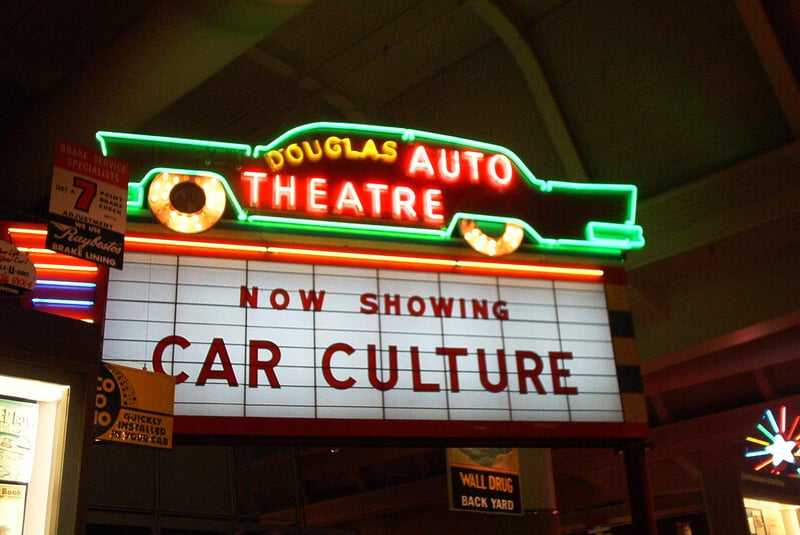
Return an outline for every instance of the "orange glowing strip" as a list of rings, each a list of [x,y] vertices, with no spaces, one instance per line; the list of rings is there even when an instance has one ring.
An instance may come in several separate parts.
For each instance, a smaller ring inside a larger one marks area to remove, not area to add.
[[[34,254],[29,256],[31,260],[37,267],[41,265],[58,265],[68,267],[76,266],[91,267],[97,267],[94,263],[75,257],[58,253],[52,255]]]
[[[44,264],[34,263],[35,267],[39,270],[67,271],[84,272],[97,272],[98,270],[97,266],[67,265],[69,264]]]
[[[456,262],[458,267],[473,268],[506,271],[511,271],[521,273],[556,275],[592,278],[593,279],[601,279],[605,273],[602,269],[590,268],[576,268],[552,266],[530,265],[482,262],[472,261],[460,260]]]
[[[40,254],[51,255],[58,254],[53,251],[49,249],[36,247],[20,247],[22,246],[16,248],[20,251],[29,254]]]
[[[249,252],[266,254],[269,249],[265,246],[256,246],[215,242],[197,241],[181,240],[158,238],[150,238],[138,236],[129,236],[125,238],[126,243],[150,245],[158,245],[176,247],[183,247],[199,249],[210,249],[228,251]]]
[[[84,259],[61,253],[55,252],[48,253],[44,252],[34,252],[28,255],[32,260],[36,258],[42,259],[46,262],[75,265],[93,265],[93,263]]]
[[[28,254],[37,269],[42,269],[74,271],[84,271],[97,272],[96,265],[82,259],[59,253],[43,247],[29,246],[17,246],[19,250]],[[42,230],[15,228],[9,228],[9,234],[21,234],[27,237],[34,236],[46,236],[46,231]],[[36,261],[35,256],[44,255],[48,258],[48,262],[42,263]],[[60,260],[60,264],[52,263],[52,260]]]
[[[603,270],[591,268],[577,268],[546,266],[536,266],[517,264],[455,260],[379,254],[373,253],[362,253],[269,246],[269,253],[316,258],[340,259],[344,258],[351,260],[380,262],[403,265],[431,266],[453,268],[468,268],[489,271],[499,270],[521,274],[553,275],[597,279],[601,279],[604,274]]]
[[[550,275],[599,280],[604,276],[604,270],[595,268],[581,268],[472,261],[374,253],[276,246],[259,246],[231,243],[204,241],[178,240],[167,238],[155,238],[140,236],[127,236],[126,243],[141,245],[151,245],[171,247],[184,247],[197,250],[208,249],[223,252],[242,252],[260,254],[280,255],[299,258],[324,259],[335,261],[345,260],[363,262],[386,263],[399,266],[426,266],[453,269],[463,268],[480,270],[485,272],[500,271],[511,273],[533,275]]]
[[[291,247],[252,245],[211,241],[200,241],[140,236],[125,236],[126,244],[145,246],[160,246],[176,248],[186,248],[196,250],[211,250],[220,252],[245,253],[265,255],[270,254],[299,258],[338,260],[381,263],[400,266],[426,266],[456,270],[460,268],[481,271],[485,273],[498,272],[520,275],[556,276],[595,280],[601,280],[604,275],[603,269],[574,267],[533,265],[511,263],[433,258],[414,256],[318,249],[308,249]],[[8,232],[46,237],[46,230],[19,228],[10,228]]]
[[[389,255],[373,253],[363,253],[310,249],[305,249],[285,247],[276,247],[270,246],[267,251],[272,254],[280,254],[296,256],[337,259],[335,258],[353,260],[379,262],[386,262],[394,264],[401,264],[405,265],[412,264],[416,265],[454,267],[458,264],[453,260],[406,256]]]
[[[7,231],[11,234],[20,234],[29,235],[46,236],[48,231],[40,229],[25,228],[15,227],[10,227]]]

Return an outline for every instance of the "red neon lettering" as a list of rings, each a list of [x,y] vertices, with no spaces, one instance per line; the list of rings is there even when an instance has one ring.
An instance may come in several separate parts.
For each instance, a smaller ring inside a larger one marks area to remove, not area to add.
[[[242,181],[250,183],[249,194],[250,192],[249,205],[252,206],[258,206],[260,203],[260,189],[262,182],[267,182],[267,175],[265,172],[255,171],[246,171],[242,173]]]
[[[492,307],[492,312],[495,318],[502,320],[509,320],[509,314],[506,301],[501,300],[494,303]]]
[[[423,315],[426,309],[425,301],[422,297],[418,296],[410,296],[407,303],[408,312],[413,316],[419,316]]]
[[[376,183],[367,183],[363,186],[371,195],[371,215],[374,217],[380,217],[382,212],[382,196],[388,189],[388,185]]]
[[[392,295],[388,294],[384,294],[384,314],[388,315],[390,314],[401,315],[400,302],[400,297],[398,294]]]
[[[254,287],[250,291],[246,286],[242,285],[240,288],[240,302],[239,304],[240,308],[245,308],[248,306],[252,308],[257,308],[258,304],[258,287]]]
[[[350,356],[355,351],[353,347],[345,343],[335,343],[327,348],[324,353],[322,359],[322,370],[323,376],[328,384],[334,388],[343,390],[351,387],[356,384],[356,380],[349,376],[346,380],[342,381],[335,378],[331,370],[331,362],[334,352],[343,352]]]
[[[435,225],[443,223],[444,219],[442,199],[442,191],[439,189],[434,189],[432,188],[423,190],[423,217],[426,223],[431,225]]]
[[[322,309],[323,304],[326,292],[325,290],[321,290],[318,295],[315,290],[310,290],[307,292],[301,289],[299,293],[302,305],[304,311],[310,311],[313,307],[313,311],[318,311]]]
[[[243,182],[249,181],[249,187],[244,187],[243,195],[246,203],[257,209],[269,200],[268,209],[291,211],[301,210],[310,214],[324,215],[331,212],[343,216],[382,218],[389,216],[398,221],[421,221],[430,226],[441,226],[445,220],[443,201],[444,195],[440,188],[423,188],[417,189],[403,185],[396,186],[378,182],[357,183],[351,180],[337,182],[333,187],[326,177],[298,177],[294,175],[271,175],[258,171],[247,171],[241,174]],[[300,206],[297,202],[300,194]]]
[[[351,181],[345,181],[340,190],[334,209],[334,213],[341,215],[346,212],[350,212],[350,215],[359,216],[363,216],[364,212],[363,206]]]
[[[426,148],[422,145],[417,145],[412,154],[407,169],[407,175],[412,177],[421,174],[428,178],[434,178],[435,174],[434,168],[427,153]]]
[[[280,288],[278,288],[271,291],[269,300],[272,307],[277,310],[282,310],[287,308],[290,301],[290,297],[287,291]]]
[[[282,357],[281,350],[274,342],[267,340],[250,340],[248,347],[248,387],[259,387],[259,373],[263,373],[270,388],[280,389],[281,385],[277,372]],[[399,350],[394,344],[384,350],[373,344],[367,344],[366,349],[368,380],[372,387],[382,392],[396,388],[399,378]],[[226,345],[222,338],[213,338],[196,381],[196,386],[203,386],[211,379],[224,380],[231,388],[239,385]],[[519,394],[528,394],[530,386],[540,395],[547,394],[541,378],[544,368],[543,359],[534,351],[516,350],[515,355]],[[505,349],[496,350],[497,367],[491,372],[486,349],[476,348],[480,385],[488,392],[497,393],[505,390],[510,386]],[[349,356],[357,352],[350,344],[340,342],[332,344],[325,349],[321,361],[321,371],[324,379],[330,387],[342,390],[352,388],[358,382],[351,376],[337,377],[334,372],[333,359],[339,352]],[[548,358],[552,380],[552,393],[558,395],[575,395],[579,388],[567,386],[564,380],[572,375],[562,362],[574,358],[571,352],[549,352]],[[450,392],[460,393],[459,358],[471,356],[467,348],[442,346],[434,348],[434,354],[445,358],[446,370]],[[435,382],[424,382],[420,348],[412,345],[409,349],[413,391],[418,392],[441,392],[441,385]],[[186,350],[191,343],[183,337],[174,335],[163,338],[158,342],[152,356],[153,370],[166,375],[163,363],[165,349],[174,344]],[[369,302],[369,309],[377,309],[378,303],[376,294],[364,294],[361,301]],[[425,307],[425,299],[415,295],[409,302],[411,307]],[[321,298],[318,302],[310,294],[306,294],[307,308],[321,306]],[[190,376],[182,372],[175,376],[176,384],[186,382]],[[263,349],[270,354],[264,361],[259,358]],[[339,373],[347,367],[339,365]],[[452,306],[452,299],[446,304]]]
[[[430,310],[431,315],[437,317],[457,317],[479,319],[488,319],[509,320],[509,314],[506,301],[500,300],[495,302],[491,302],[485,299],[471,299],[436,296],[410,296],[406,298],[398,294],[383,294],[379,296],[374,293],[365,293],[360,296],[360,313],[369,314],[402,315],[406,313],[412,316],[423,316]],[[457,308],[453,308],[457,302]]]
[[[423,392],[436,392],[440,391],[440,386],[435,383],[422,383],[419,349],[417,346],[410,346],[410,352],[412,367],[413,390]]]
[[[502,348],[497,350],[497,356],[499,379],[497,383],[493,384],[489,381],[488,374],[485,350],[481,348],[477,349],[479,371],[479,375],[482,386],[488,391],[494,393],[503,391],[508,386],[508,380],[506,364],[505,352]]]
[[[369,344],[367,347],[369,380],[371,385],[379,391],[386,391],[392,389],[398,383],[398,354],[397,347],[393,345],[388,347],[389,357],[389,378],[385,381],[381,381],[378,376],[377,363],[377,353],[375,344]]]
[[[284,208],[285,204],[285,209],[294,210],[296,209],[296,179],[294,175],[290,175],[288,178],[288,184],[284,184],[284,178],[280,175],[275,175],[273,181],[273,208],[278,209]]]
[[[307,193],[307,209],[309,212],[323,214],[328,212],[327,195],[327,181],[325,178],[317,177],[309,178]]]
[[[398,220],[406,219],[412,221],[417,220],[417,215],[414,206],[416,198],[414,190],[405,186],[396,186],[392,192],[393,208],[393,217]]]
[[[573,357],[572,352],[550,352],[549,355],[550,364],[553,386],[553,394],[577,394],[578,391],[576,387],[567,387],[562,384],[561,379],[564,378],[569,377],[571,374],[569,370],[560,367],[560,361],[563,360],[572,359]]]
[[[449,162],[450,166],[448,168],[448,151],[445,149],[440,149],[439,154],[439,174],[441,179],[445,182],[456,182],[460,177],[461,172],[460,165],[460,156],[458,150],[449,151]]]
[[[311,290],[299,289],[298,292],[303,310],[307,311],[311,310],[316,311],[322,310],[326,291],[322,289],[319,293],[315,290]],[[239,306],[242,308],[258,308],[259,288],[255,286],[249,289],[245,286],[240,286],[240,299]],[[269,297],[269,302],[271,307],[278,310],[286,309],[290,305],[291,297],[287,290],[280,288],[276,288],[271,291]]]
[[[361,295],[360,299],[361,305],[360,312],[366,314],[374,314],[379,311],[379,307],[378,298],[376,294],[372,293],[366,293]]]
[[[543,368],[543,364],[541,359],[537,353],[530,351],[516,351],[515,353],[519,385],[519,392],[522,394],[528,394],[528,387],[526,381],[528,378],[532,381],[536,389],[539,394],[547,394],[540,380],[539,376]],[[534,363],[534,369],[530,370],[525,368],[525,360],[530,358]]]
[[[433,312],[436,317],[451,317],[453,304],[454,301],[452,297],[448,298],[439,297],[438,299],[433,296],[429,297],[431,303]]]
[[[278,346],[274,343],[270,341],[258,340],[252,340],[249,346],[249,387],[258,387],[258,373],[260,370],[264,371],[268,380],[269,384],[272,388],[281,388],[281,386],[274,368],[277,366],[281,358],[281,352]],[[271,358],[265,362],[258,359],[259,350],[264,349],[271,353]]]
[[[494,154],[489,159],[487,163],[487,173],[492,184],[498,189],[504,189],[510,184],[513,172],[513,168],[509,159],[505,155],[499,154]]]
[[[236,387],[238,384],[225,344],[222,338],[214,338],[212,342],[196,382],[196,385],[201,386],[205,385],[208,379],[223,379],[227,382],[229,386]],[[212,370],[216,356],[219,357],[222,368],[221,370]]]
[[[477,319],[480,318],[484,319],[488,319],[488,303],[486,299],[482,300],[472,299],[473,318]]]
[[[467,180],[476,185],[484,179],[489,186],[502,191],[509,186],[513,177],[514,170],[512,162],[505,154],[493,154],[488,157],[479,151],[472,150],[438,149],[437,166],[433,165],[427,148],[423,145],[416,145],[411,155],[407,168],[407,175],[411,177],[420,177],[438,180],[445,183],[454,183],[460,180]]]
[[[476,151],[464,151],[463,155],[467,161],[470,181],[476,183],[480,181],[480,164],[483,160],[485,156],[481,153]]]
[[[175,335],[168,336],[159,341],[153,352],[152,359],[153,368],[155,372],[170,375],[164,370],[163,363],[163,353],[166,348],[171,345],[177,345],[183,349],[188,348],[191,344],[188,340],[183,337]],[[185,372],[181,372],[175,376],[175,381],[177,385],[184,382],[190,377]]]
[[[465,356],[468,354],[468,350],[464,348],[437,347],[435,351],[437,355],[447,356],[448,360],[448,365],[450,377],[450,388],[451,392],[460,392],[460,385],[458,375],[457,357],[461,356]]]

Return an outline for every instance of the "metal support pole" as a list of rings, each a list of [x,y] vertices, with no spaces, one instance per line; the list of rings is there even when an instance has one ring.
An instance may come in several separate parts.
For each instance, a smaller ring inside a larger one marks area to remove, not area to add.
[[[538,535],[560,535],[560,519],[557,508],[555,490],[555,484],[552,466],[551,449],[531,448],[519,448],[521,496],[523,508],[525,512],[525,527]]]
[[[646,457],[647,446],[643,443],[639,443],[622,448],[628,485],[633,531],[633,535],[658,535],[654,503]]]

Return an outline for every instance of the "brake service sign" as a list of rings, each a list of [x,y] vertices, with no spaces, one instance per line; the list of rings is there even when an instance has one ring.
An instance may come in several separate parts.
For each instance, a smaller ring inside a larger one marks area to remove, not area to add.
[[[506,148],[410,130],[322,123],[295,129],[263,147],[108,132],[98,134],[104,152],[133,162],[128,195],[129,214],[140,221],[159,221],[181,236],[129,237],[125,268],[109,275],[103,360],[175,377],[175,433],[383,437],[543,439],[646,436],[646,418],[631,325],[620,268],[534,267],[512,256],[518,248],[577,251],[609,256],[642,246],[641,228],[635,224],[635,187],[541,182]],[[381,250],[296,247],[286,233],[303,233],[311,244],[316,237],[334,235],[381,240]],[[225,231],[249,231],[236,246],[198,233],[219,224]],[[439,256],[409,254],[408,244],[418,240],[449,245]],[[462,239],[479,254],[457,252]],[[492,223],[501,229],[494,238],[483,230]],[[395,249],[383,237],[407,242]],[[509,263],[486,258],[507,255]]]
[[[78,145],[60,139],[57,145],[49,209],[50,220],[48,224],[47,247],[53,251],[120,269],[123,263],[126,216],[126,192],[128,188],[129,166],[127,162],[118,159],[107,157]]]

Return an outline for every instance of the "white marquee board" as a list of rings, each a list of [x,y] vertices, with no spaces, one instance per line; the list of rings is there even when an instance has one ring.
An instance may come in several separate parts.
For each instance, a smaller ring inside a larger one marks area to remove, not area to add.
[[[603,283],[466,275],[153,254],[130,253],[123,270],[110,273],[105,326],[104,361],[158,371],[186,378],[175,387],[175,416],[252,417],[316,419],[547,422],[624,422]],[[377,369],[370,382],[368,351],[373,346]],[[388,363],[392,346],[397,359],[395,384]],[[252,350],[259,363],[251,376]],[[507,373],[502,374],[498,355],[503,359]]]

